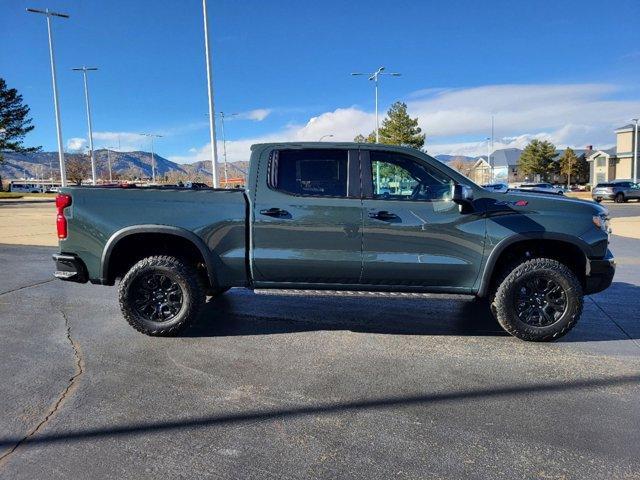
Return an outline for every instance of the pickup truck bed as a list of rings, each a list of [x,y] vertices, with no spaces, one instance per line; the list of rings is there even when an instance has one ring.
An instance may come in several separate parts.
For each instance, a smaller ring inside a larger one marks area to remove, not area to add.
[[[66,212],[68,219],[68,237],[60,240],[61,252],[73,251],[83,261],[88,279],[95,283],[112,285],[117,277],[124,274],[117,266],[124,264],[132,249],[143,248],[150,254],[161,248],[160,242],[164,235],[176,236],[194,244],[203,254],[212,271],[216,271],[221,286],[242,286],[248,284],[247,273],[247,198],[243,190],[191,190],[181,189],[72,187],[62,191],[72,194],[73,204]]]

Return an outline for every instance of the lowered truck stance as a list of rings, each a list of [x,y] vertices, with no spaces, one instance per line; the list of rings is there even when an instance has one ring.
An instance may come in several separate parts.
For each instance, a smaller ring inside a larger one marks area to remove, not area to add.
[[[123,315],[136,330],[149,335],[174,335],[194,321],[207,296],[220,296],[231,287],[293,289],[455,293],[483,297],[504,330],[523,340],[544,341],[561,337],[576,324],[583,309],[583,295],[602,291],[612,283],[615,265],[609,246],[608,210],[595,203],[536,193],[503,193],[486,190],[423,152],[405,147],[350,143],[280,143],[253,145],[247,190],[76,187],[62,188],[56,202],[60,253],[54,255],[58,279],[106,285],[119,281],[119,300]]]

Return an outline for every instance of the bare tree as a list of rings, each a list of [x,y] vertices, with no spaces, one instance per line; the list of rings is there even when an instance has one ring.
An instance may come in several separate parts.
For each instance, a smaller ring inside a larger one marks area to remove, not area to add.
[[[90,168],[90,159],[89,155],[80,154],[76,155],[71,155],[67,157],[66,166],[67,177],[69,181],[77,185],[81,185],[82,181],[90,176],[91,169]]]
[[[449,166],[464,175],[469,176],[471,172],[473,166],[472,162],[465,161],[460,158],[455,158],[450,162],[448,164]]]

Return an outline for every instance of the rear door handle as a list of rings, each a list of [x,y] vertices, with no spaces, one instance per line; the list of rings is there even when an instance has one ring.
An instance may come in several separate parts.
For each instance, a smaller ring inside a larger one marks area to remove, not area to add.
[[[282,217],[289,216],[289,212],[285,210],[278,208],[273,207],[275,208],[272,208],[260,210],[260,214],[273,217]]]
[[[386,211],[379,211],[375,212],[370,212],[369,215],[370,218],[374,218],[380,220],[389,220],[398,218],[396,214]]]

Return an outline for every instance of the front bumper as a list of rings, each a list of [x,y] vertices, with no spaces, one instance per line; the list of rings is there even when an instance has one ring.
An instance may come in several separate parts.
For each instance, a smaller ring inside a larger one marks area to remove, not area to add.
[[[591,294],[601,292],[611,285],[615,273],[616,265],[615,260],[611,252],[607,249],[607,253],[603,259],[588,259],[587,264],[587,273],[585,283],[585,294]]]
[[[82,260],[74,254],[67,254],[61,253],[59,254],[54,254],[53,258],[56,264],[56,271],[54,272],[54,276],[59,279],[67,281],[71,281],[81,283],[86,283],[88,280],[87,269]]]
[[[595,200],[599,200],[597,199],[604,200],[614,200],[615,198],[615,194],[611,193],[592,193],[592,199]]]

